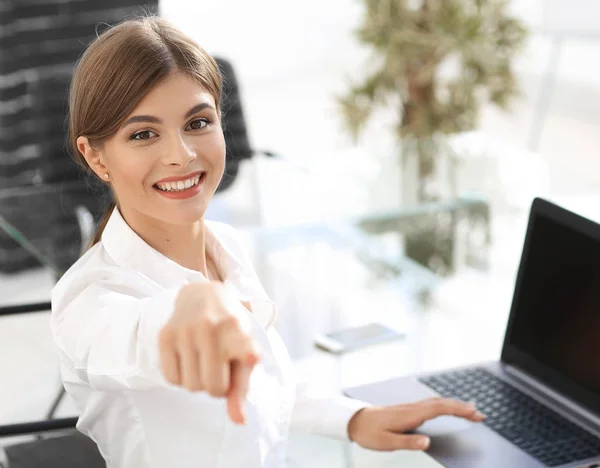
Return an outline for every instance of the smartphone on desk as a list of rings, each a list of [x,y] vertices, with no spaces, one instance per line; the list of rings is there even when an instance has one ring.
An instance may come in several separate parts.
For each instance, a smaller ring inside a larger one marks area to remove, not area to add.
[[[381,343],[405,338],[405,334],[379,323],[372,323],[361,326],[348,328],[318,336],[315,340],[315,346],[321,349],[334,354],[340,354]]]

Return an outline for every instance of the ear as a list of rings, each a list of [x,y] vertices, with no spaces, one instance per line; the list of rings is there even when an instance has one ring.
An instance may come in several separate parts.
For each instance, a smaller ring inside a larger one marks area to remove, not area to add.
[[[104,159],[101,152],[91,146],[87,137],[83,136],[79,136],[76,141],[77,148],[83,156],[91,170],[102,180],[105,181],[104,175],[110,172],[104,163]]]

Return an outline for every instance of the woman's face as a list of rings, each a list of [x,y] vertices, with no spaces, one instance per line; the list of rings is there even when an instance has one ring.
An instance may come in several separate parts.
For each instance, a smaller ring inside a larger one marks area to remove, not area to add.
[[[173,73],[146,95],[113,136],[106,140],[97,154],[101,169],[110,175],[108,180],[112,186],[121,211],[127,219],[165,222],[171,224],[191,224],[201,219],[223,175],[225,159],[225,143],[220,121],[213,97],[195,81],[180,73]],[[105,175],[92,166],[101,178]]]

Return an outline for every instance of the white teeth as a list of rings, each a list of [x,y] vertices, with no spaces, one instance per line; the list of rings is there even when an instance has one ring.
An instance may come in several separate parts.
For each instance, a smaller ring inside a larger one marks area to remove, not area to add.
[[[165,191],[179,191],[188,189],[198,184],[201,177],[201,174],[192,178],[185,180],[186,181],[169,182],[157,184],[156,185],[160,190]]]

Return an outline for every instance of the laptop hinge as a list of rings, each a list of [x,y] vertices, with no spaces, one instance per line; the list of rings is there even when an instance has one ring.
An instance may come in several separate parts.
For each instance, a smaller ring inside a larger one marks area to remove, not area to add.
[[[551,408],[556,411],[558,405],[559,414],[562,411],[569,420],[574,418],[568,418],[570,411],[577,416],[574,422],[584,426],[598,437],[600,437],[600,417],[588,409],[583,407],[572,400],[551,389],[548,385],[543,383],[512,365],[503,363],[502,368],[513,377],[525,383],[525,387],[533,388],[535,392],[542,400],[544,399],[552,403]]]

